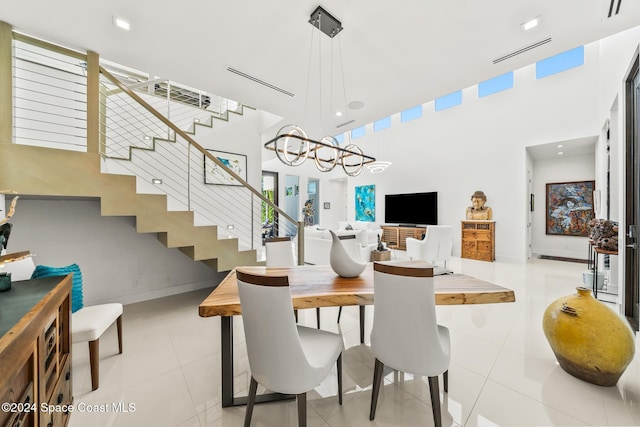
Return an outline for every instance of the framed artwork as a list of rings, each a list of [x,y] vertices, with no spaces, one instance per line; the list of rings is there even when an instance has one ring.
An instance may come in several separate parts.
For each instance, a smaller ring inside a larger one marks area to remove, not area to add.
[[[589,228],[588,223],[594,218],[593,199],[593,194],[595,181],[575,181],[577,182],[554,183],[546,184],[546,234],[551,235],[560,235],[586,237],[589,235]]]
[[[355,221],[366,221],[371,222],[375,221],[375,185],[368,185],[366,186],[359,186],[355,187]]]
[[[204,156],[204,184],[239,186],[243,185],[239,182],[206,156]],[[215,150],[208,150],[212,154],[227,167],[246,181],[247,179],[247,159],[246,155],[238,154]]]

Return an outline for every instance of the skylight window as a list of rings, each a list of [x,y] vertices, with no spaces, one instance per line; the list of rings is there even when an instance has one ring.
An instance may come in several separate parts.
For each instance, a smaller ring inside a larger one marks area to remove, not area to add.
[[[339,144],[343,144],[344,142],[344,133],[339,135],[334,136],[334,137],[338,143]]]
[[[436,99],[435,102],[435,111],[441,111],[458,105],[462,103],[462,92],[461,90]]]
[[[391,117],[387,117],[382,119],[381,119],[374,122],[374,131],[377,132],[384,129],[389,128],[391,125]]]
[[[580,46],[580,47],[564,52],[540,61],[536,63],[536,79],[539,79],[571,69],[580,66],[584,64],[584,46]]]
[[[513,88],[514,82],[514,76],[513,72],[509,72],[478,84],[478,97],[484,97],[495,93]]]
[[[410,121],[422,117],[422,105],[419,105],[406,110],[405,110],[401,112],[401,121],[402,123]]]

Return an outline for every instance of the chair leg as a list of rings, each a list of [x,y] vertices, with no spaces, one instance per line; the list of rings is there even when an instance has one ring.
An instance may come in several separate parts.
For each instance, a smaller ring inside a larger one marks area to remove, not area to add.
[[[318,307],[316,307],[317,323],[317,329],[320,329],[320,308]]]
[[[89,341],[89,348],[90,368],[92,388],[92,391],[96,390],[99,386],[99,339],[95,339],[97,340]]]
[[[252,376],[251,378],[249,392],[248,397],[248,401],[246,407],[244,427],[250,427],[254,405],[255,403],[258,383]]]
[[[360,341],[363,345],[364,342],[365,326],[365,306],[360,304],[359,309],[359,313],[360,333]]]
[[[339,404],[342,405],[343,401],[342,384],[342,352],[336,361],[337,369],[338,391]]]
[[[435,427],[442,427],[441,412],[439,393],[439,389],[438,376],[428,377],[429,383],[430,391],[432,407],[433,414]]]
[[[337,323],[341,322],[340,321],[342,310],[342,305],[341,307],[340,305],[338,314],[337,319]]]
[[[306,422],[307,418],[306,411],[306,393],[296,394],[298,410],[298,423],[299,427],[306,427]]]
[[[379,393],[380,390],[384,367],[384,364],[376,358],[375,361],[374,373],[373,384],[371,405],[370,412],[370,420],[373,421],[375,417],[375,415]]]
[[[447,393],[448,393],[448,370],[444,372],[443,377],[443,382],[444,392]]]
[[[119,350],[119,354],[122,354],[123,350],[122,331],[122,316],[119,316],[116,321],[117,331],[118,342]]]

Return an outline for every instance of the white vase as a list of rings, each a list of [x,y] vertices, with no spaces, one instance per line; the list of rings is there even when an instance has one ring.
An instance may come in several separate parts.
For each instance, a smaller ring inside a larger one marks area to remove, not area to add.
[[[330,251],[330,265],[335,273],[342,277],[350,278],[359,276],[364,270],[366,266],[366,263],[359,263],[352,259],[343,246],[342,243],[338,237],[333,231],[329,230],[332,238],[332,243]]]

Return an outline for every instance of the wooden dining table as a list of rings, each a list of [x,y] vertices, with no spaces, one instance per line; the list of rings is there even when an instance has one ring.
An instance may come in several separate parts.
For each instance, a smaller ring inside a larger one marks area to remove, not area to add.
[[[329,265],[309,265],[281,268],[257,266],[239,267],[231,271],[199,306],[199,316],[204,317],[221,316],[222,401],[222,407],[228,407],[246,404],[246,397],[234,397],[233,344],[233,317],[242,314],[237,285],[236,269],[255,275],[276,276],[287,276],[294,310],[313,308],[358,305],[360,309],[360,339],[364,343],[364,306],[374,304],[373,263],[369,263],[362,274],[354,278],[344,278],[337,275]],[[513,290],[463,274],[447,274],[434,276],[435,302],[439,305],[485,304],[515,302],[515,295]],[[273,393],[258,396],[256,402],[263,402],[281,398],[284,396]],[[431,265],[420,261],[394,262],[394,264],[403,264],[410,267],[431,267]]]

